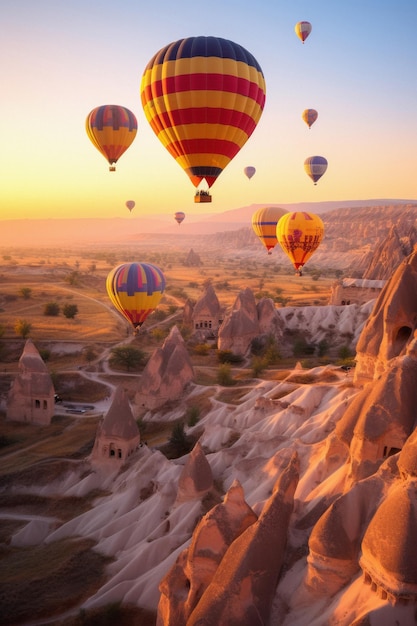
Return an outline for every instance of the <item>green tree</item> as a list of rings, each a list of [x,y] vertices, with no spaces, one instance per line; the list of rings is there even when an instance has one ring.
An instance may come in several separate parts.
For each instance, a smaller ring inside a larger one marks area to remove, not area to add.
[[[229,363],[223,363],[219,366],[216,378],[216,380],[219,385],[226,386],[230,386],[234,384],[234,381],[231,372],[231,367]]]
[[[79,272],[75,270],[73,270],[67,275],[65,279],[71,286],[75,286],[79,284],[79,280],[80,276]]]
[[[32,324],[27,321],[23,319],[19,319],[15,322],[14,329],[15,333],[25,339],[28,337],[32,329]]]
[[[45,304],[44,311],[44,315],[47,316],[58,316],[60,312],[60,307],[58,303],[56,302],[49,302]]]
[[[74,319],[75,317],[78,313],[78,306],[75,304],[66,303],[63,308],[63,312],[64,316],[68,319]]]
[[[176,456],[181,456],[189,452],[191,447],[192,443],[187,436],[185,432],[184,423],[180,422],[175,424],[171,432],[171,435],[169,439],[169,444],[171,445]]]
[[[95,351],[93,347],[91,346],[87,346],[84,350],[84,352],[83,352],[85,360],[89,363],[91,363],[96,357],[97,356]]]
[[[120,367],[129,371],[132,369],[137,369],[145,362],[145,353],[142,351],[132,346],[120,346],[112,349],[109,361],[112,366]]]
[[[20,294],[22,295],[23,299],[27,300],[30,299],[32,293],[32,289],[29,287],[22,287],[20,290]]]

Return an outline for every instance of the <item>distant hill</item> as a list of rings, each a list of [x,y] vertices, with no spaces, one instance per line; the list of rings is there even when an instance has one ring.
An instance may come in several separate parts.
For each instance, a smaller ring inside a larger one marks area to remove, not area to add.
[[[118,218],[44,219],[6,220],[0,221],[0,246],[49,247],[61,245],[83,246],[87,243],[92,245],[143,240],[150,234],[165,234],[186,239],[186,236],[204,235],[237,230],[250,227],[252,214],[261,206],[279,206],[288,210],[310,211],[327,216],[337,210],[356,210],[373,207],[386,207],[404,205],[417,205],[417,200],[398,200],[379,199],[373,200],[336,201],[307,203],[278,204],[258,203],[215,214],[201,214],[198,209],[188,213],[184,222],[179,226],[171,215],[157,215],[151,218],[132,213],[128,217]]]

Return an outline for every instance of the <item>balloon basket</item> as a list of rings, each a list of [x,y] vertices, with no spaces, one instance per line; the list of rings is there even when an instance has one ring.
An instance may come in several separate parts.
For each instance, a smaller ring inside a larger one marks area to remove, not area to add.
[[[116,171],[116,167],[114,166],[110,166],[109,169],[110,172]]]
[[[211,195],[207,194],[199,194],[194,196],[194,202],[197,203],[205,203],[213,201]]]

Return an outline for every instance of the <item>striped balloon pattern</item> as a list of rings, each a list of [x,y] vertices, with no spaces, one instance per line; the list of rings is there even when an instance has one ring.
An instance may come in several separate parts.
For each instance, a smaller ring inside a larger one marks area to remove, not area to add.
[[[263,207],[254,212],[252,216],[252,226],[253,230],[260,240],[270,255],[278,242],[276,233],[278,220],[287,212],[285,210],[279,207],[271,206]]]
[[[149,62],[143,74],[140,88],[142,105],[147,119],[159,140],[186,173],[196,188],[204,179],[210,188],[224,169],[244,145],[254,131],[264,109],[266,93],[265,80],[261,68],[253,55],[238,44],[222,38],[198,36],[178,40],[162,48]]]
[[[328,165],[326,158],[319,156],[312,156],[305,159],[304,163],[304,167],[305,171],[313,181],[316,186],[318,180],[323,176],[327,169]]]
[[[90,112],[86,119],[86,131],[89,138],[93,144],[106,159],[110,165],[109,170],[114,172],[115,168],[114,165],[118,160],[131,145],[136,136],[137,130],[137,120],[134,114],[128,109],[122,106],[116,105],[104,105],[95,108]]]
[[[115,307],[133,326],[136,331],[142,325],[145,320],[157,307],[165,290],[166,283],[164,275],[160,268],[150,263],[138,262],[132,262],[122,264],[111,270],[106,279],[106,289],[111,301]]]
[[[279,244],[292,262],[296,271],[299,271],[315,252],[319,246],[324,236],[324,224],[319,216],[309,212],[291,212],[285,214],[278,222],[276,231]]]

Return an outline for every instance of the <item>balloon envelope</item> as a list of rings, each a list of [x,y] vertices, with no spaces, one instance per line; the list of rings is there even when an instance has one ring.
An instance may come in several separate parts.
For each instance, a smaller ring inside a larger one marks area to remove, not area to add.
[[[279,207],[270,206],[268,207],[263,207],[257,210],[252,216],[252,227],[255,233],[259,238],[261,242],[265,247],[269,254],[271,254],[273,249],[278,242],[276,232],[278,220],[287,212],[285,210]]]
[[[125,204],[129,211],[133,211],[132,210],[135,206],[135,201],[131,200],[127,200]]]
[[[198,36],[178,40],[164,47],[150,60],[143,74],[141,84],[141,100],[145,115],[157,137],[188,176],[195,188],[205,179],[209,189],[227,165],[239,151],[254,131],[263,111],[265,100],[265,82],[263,73],[254,56],[238,44],[222,38]]]
[[[86,131],[88,136],[93,144],[101,153],[106,159],[110,165],[110,172],[115,170],[114,165],[131,144],[135,138],[137,131],[137,121],[135,115],[128,109],[122,106],[116,105],[104,105],[95,108],[89,114],[86,119]]]
[[[160,268],[150,263],[136,262],[122,264],[111,270],[106,279],[106,289],[111,301],[115,307],[133,326],[135,330],[142,325],[149,314],[153,312],[159,303],[165,289],[165,278]]]
[[[318,116],[318,112],[314,109],[305,109],[302,114],[302,119],[308,126],[310,129],[313,123],[317,120]]]
[[[280,245],[292,262],[298,273],[304,265],[311,257],[322,241],[324,234],[324,225],[320,217],[310,212],[294,212],[287,213],[279,219],[276,230],[277,238]]]
[[[301,40],[303,44],[304,42],[311,32],[312,28],[312,26],[310,22],[306,21],[299,21],[295,26],[295,31],[300,40]]]
[[[174,219],[178,222],[176,223],[181,224],[182,222],[185,218],[185,213],[180,211],[174,214]]]
[[[313,180],[314,184],[318,183],[317,182],[323,175],[326,172],[328,164],[327,160],[321,156],[312,156],[305,159],[304,163],[304,167],[305,171],[309,177]]]
[[[256,172],[256,168],[252,166],[248,166],[244,168],[244,174],[248,177],[246,178],[251,179]]]

